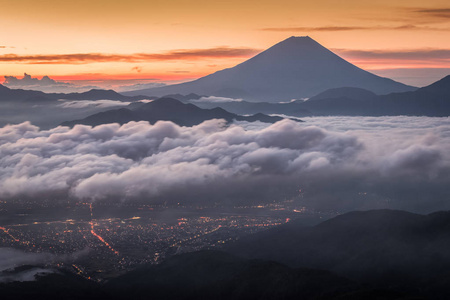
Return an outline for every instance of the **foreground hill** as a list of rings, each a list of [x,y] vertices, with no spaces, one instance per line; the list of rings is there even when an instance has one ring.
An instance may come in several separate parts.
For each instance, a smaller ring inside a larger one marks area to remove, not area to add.
[[[361,285],[327,271],[302,268],[294,269],[275,262],[242,259],[226,253],[215,251],[201,251],[175,256],[158,265],[147,265],[111,280],[103,284],[89,281],[66,272],[45,276],[34,282],[20,282],[5,284],[0,284],[0,292],[3,299],[137,299],[179,300],[202,299],[237,299],[241,300],[258,299],[302,299],[306,300],[357,299],[373,300],[378,299],[405,299],[405,293],[385,289],[381,290]]]
[[[402,211],[382,210],[360,212],[352,212],[333,218],[313,227],[305,227],[295,222],[251,236],[228,246],[230,252],[245,257],[272,260],[294,267],[303,267],[325,269],[361,282],[366,282],[384,287],[397,287],[415,290],[417,288],[424,290],[431,288],[441,289],[450,283],[450,212],[441,212],[428,215],[420,215]],[[450,295],[448,287],[446,293]]]
[[[228,112],[221,108],[207,109],[202,109],[192,104],[185,104],[175,99],[169,98],[161,98],[149,103],[143,104],[133,104],[128,108],[115,109],[95,114],[84,119],[61,123],[65,126],[73,126],[77,124],[81,124],[95,126],[110,123],[116,123],[123,124],[132,121],[147,121],[152,124],[160,120],[171,121],[181,126],[190,126],[197,125],[206,120],[215,119],[224,119],[229,122],[233,120],[254,122],[259,121],[269,123],[274,123],[284,118],[268,116],[263,114],[256,114],[252,116],[242,116]]]
[[[271,102],[289,101],[293,99],[299,99],[313,96],[327,89],[343,87],[354,87],[366,89],[378,94],[385,94],[396,92],[412,91],[416,88],[388,79],[380,77],[359,68],[341,58],[312,39],[307,37],[291,37],[279,43],[250,59],[232,68],[222,70],[215,73],[190,82],[162,87],[142,90],[125,93],[127,95],[150,95],[160,96],[179,93],[183,94],[194,93],[203,95],[239,98],[252,101]]]

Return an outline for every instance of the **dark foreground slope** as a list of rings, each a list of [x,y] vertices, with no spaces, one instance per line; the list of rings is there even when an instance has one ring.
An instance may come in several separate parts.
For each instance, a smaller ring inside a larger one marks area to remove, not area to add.
[[[61,125],[68,126],[73,126],[77,124],[81,124],[95,126],[110,123],[116,123],[123,124],[132,121],[147,121],[152,124],[160,120],[171,121],[181,126],[191,126],[199,124],[206,120],[215,119],[224,119],[229,122],[233,120],[254,122],[259,121],[269,123],[273,123],[283,119],[280,117],[274,117],[261,114],[256,114],[252,116],[242,116],[230,113],[221,108],[207,109],[202,109],[192,104],[185,104],[175,99],[169,98],[161,98],[152,102],[144,104],[131,106],[128,108],[115,109],[95,114],[81,120],[65,122]]]
[[[373,211],[347,213],[312,227],[300,226],[294,222],[250,237],[229,245],[229,251],[240,256],[277,261],[292,267],[305,267],[329,270],[352,279],[377,285],[383,287],[394,286],[407,289],[424,291],[444,288],[448,297],[450,289],[445,286],[450,283],[450,212],[441,212],[428,215],[419,215],[401,211],[377,210]]]
[[[158,266],[146,266],[114,279],[104,284],[92,282],[67,273],[50,275],[42,278],[35,282],[0,284],[0,292],[3,299],[163,299],[167,300],[214,299],[237,299],[241,300],[262,299],[318,299],[407,299],[404,293],[392,290],[376,289],[356,283],[327,271],[307,269],[295,269],[273,262],[254,260],[246,260],[226,253],[215,251],[201,251],[172,257]]]

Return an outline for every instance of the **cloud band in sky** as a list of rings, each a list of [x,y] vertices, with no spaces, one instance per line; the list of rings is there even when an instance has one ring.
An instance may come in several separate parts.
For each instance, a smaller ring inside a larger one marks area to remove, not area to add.
[[[251,48],[242,48],[220,47],[205,49],[188,49],[174,50],[163,53],[146,53],[124,54],[89,53],[67,54],[50,54],[28,55],[8,54],[0,55],[0,62],[35,64],[80,64],[104,62],[131,62],[135,63],[139,62],[156,61],[181,60],[193,60],[213,58],[215,59],[239,57],[248,57],[256,54],[262,50]]]
[[[351,31],[357,31],[390,30],[418,30],[441,31],[450,31],[450,28],[444,28],[425,26],[420,26],[409,24],[404,25],[396,26],[330,26],[310,27],[306,26],[290,27],[279,27],[261,28],[262,31],[287,32],[301,32],[305,33],[312,32],[328,32]]]

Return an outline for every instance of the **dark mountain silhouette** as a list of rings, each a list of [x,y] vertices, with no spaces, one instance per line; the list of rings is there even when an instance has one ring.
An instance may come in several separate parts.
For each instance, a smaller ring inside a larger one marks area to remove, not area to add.
[[[41,102],[54,101],[55,99],[44,92],[27,90],[19,89],[11,89],[4,86],[0,84],[0,102],[11,102],[15,103],[22,102]]]
[[[212,74],[190,82],[162,87],[124,93],[128,95],[153,95],[160,96],[179,93],[183,94],[192,93],[214,96],[221,96],[263,102],[277,102],[310,97],[331,88],[348,87],[355,87],[367,89],[377,94],[386,94],[394,92],[401,92],[414,90],[415,88],[389,79],[380,77],[359,68],[341,58],[309,37],[291,37],[266,50],[252,58],[232,68],[222,70]]]
[[[356,283],[327,271],[302,268],[296,269],[288,267],[278,263],[258,260],[245,260],[229,254],[217,251],[200,251],[175,256],[158,265],[147,265],[118,277],[112,279],[104,284],[87,280],[66,272],[44,276],[33,282],[17,282],[6,284],[0,284],[0,292],[3,299],[87,299],[140,299],[181,300],[200,299],[237,300],[260,299],[264,300],[281,299],[329,300],[334,299],[406,299],[404,293],[391,290],[377,290]]]
[[[10,89],[0,84],[0,102],[21,103],[43,103],[56,101],[60,99],[71,100],[106,100],[129,101],[135,101],[149,98],[149,97],[140,95],[129,97],[118,93],[112,90],[105,90],[93,89],[89,91],[81,93],[71,93],[67,94],[61,93],[46,93],[38,91],[18,89]]]
[[[394,115],[438,116],[450,116],[450,76],[448,76],[426,87],[411,92],[395,93],[373,97],[356,97],[349,95],[342,95],[338,93],[333,94],[333,91],[326,91],[327,97],[319,97],[319,99],[312,98],[308,101],[304,102],[303,107],[314,115],[362,115],[371,116]]]
[[[294,267],[303,267],[325,269],[361,282],[366,282],[383,287],[396,287],[409,290],[420,289],[426,294],[427,289],[444,289],[450,282],[450,212],[442,212],[425,215],[420,215],[402,211],[382,210],[360,212],[352,212],[331,219],[312,227],[306,227],[294,222],[248,237],[228,246],[228,250],[243,257],[273,260]],[[450,289],[446,288],[445,294],[450,296]]]
[[[374,99],[382,105],[376,105],[374,111],[375,114],[380,114],[386,111],[389,111],[391,115],[399,114],[412,115],[443,116],[450,116],[450,75],[428,86],[418,89],[417,91],[404,93],[394,93],[378,97]]]
[[[437,96],[441,96],[450,97],[450,75],[449,75],[436,82],[431,84],[431,85],[416,90],[420,93],[426,93],[433,94]]]
[[[363,290],[360,286],[351,281],[326,271],[306,269],[293,269],[274,262],[251,260],[244,260],[226,253],[215,251],[201,251],[172,257],[158,266],[147,266],[114,279],[107,284],[112,290],[117,289],[116,295],[125,290],[130,291],[129,295],[133,298],[148,291],[152,291],[152,295],[158,299],[311,299],[336,299],[350,293]]]
[[[252,116],[242,116],[230,113],[221,108],[207,109],[202,109],[192,104],[185,104],[175,99],[169,98],[161,98],[152,102],[140,105],[130,105],[131,109],[125,108],[111,110],[95,114],[81,120],[69,121],[61,124],[65,126],[73,126],[76,124],[82,124],[94,126],[109,123],[116,123],[123,124],[132,121],[147,121],[153,124],[161,120],[171,121],[181,126],[190,126],[197,125],[206,120],[215,119],[224,119],[229,122],[233,120],[254,122],[252,121],[259,121],[269,123],[273,123],[283,119],[282,117],[269,116],[262,114],[256,114]]]

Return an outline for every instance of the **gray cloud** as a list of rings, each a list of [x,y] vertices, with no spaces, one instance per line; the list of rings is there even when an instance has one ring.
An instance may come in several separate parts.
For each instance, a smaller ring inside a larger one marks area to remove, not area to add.
[[[58,82],[52,79],[47,76],[42,77],[41,79],[35,78],[34,78],[30,75],[26,73],[24,73],[24,78],[20,79],[14,76],[4,76],[5,80],[3,84],[6,86],[14,87],[33,86],[43,86],[64,85],[69,85],[69,83],[62,82]]]
[[[3,85],[13,89],[20,89],[37,90],[45,92],[76,92],[85,91],[89,90],[93,88],[97,88],[99,87],[89,85],[83,86],[79,86],[71,83],[65,82],[57,81],[53,79],[48,76],[44,76],[40,79],[32,76],[24,72],[24,77],[20,79],[20,78],[13,76],[4,76],[5,82],[4,80]]]
[[[450,182],[450,156],[447,151],[450,146],[449,120],[445,118],[408,117],[382,118],[331,117],[327,118],[308,118],[306,124],[285,120],[269,126],[262,123],[233,125],[227,128],[222,120],[211,120],[194,127],[180,127],[170,122],[158,122],[152,126],[145,122],[131,122],[125,125],[109,124],[94,127],[77,125],[72,129],[60,127],[43,131],[29,123],[6,126],[0,129],[0,196],[6,199],[27,195],[36,197],[53,193],[66,193],[71,197],[81,199],[137,199],[156,202],[168,201],[179,202],[239,203],[277,200],[286,196],[296,196],[299,188],[305,191],[305,205],[319,208],[348,209],[383,206],[416,210],[428,210],[450,208],[449,204],[441,201],[450,195],[447,187]]]
[[[386,30],[394,30],[431,31],[449,31],[450,28],[445,28],[425,26],[419,26],[411,24],[404,24],[406,25],[390,26],[380,26],[382,25],[374,26],[332,26],[310,27],[306,26],[286,27],[280,27],[262,28],[261,31],[289,32],[330,32],[353,31],[363,31]]]

